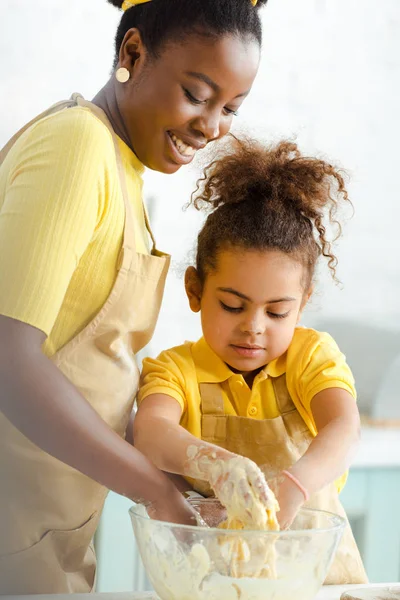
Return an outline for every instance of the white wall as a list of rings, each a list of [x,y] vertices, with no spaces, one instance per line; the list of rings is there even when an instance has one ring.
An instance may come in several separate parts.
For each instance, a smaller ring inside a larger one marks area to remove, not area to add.
[[[356,212],[346,229],[339,251],[339,275],[344,285],[343,290],[334,286],[324,271],[307,319],[337,317],[377,324],[400,331],[399,192],[397,156],[400,133],[399,109],[400,105],[400,5],[396,0],[352,0],[270,0],[264,12],[265,38],[263,60],[258,80],[237,121],[238,125],[270,139],[286,136],[296,137],[304,150],[326,154],[351,172],[351,195]],[[0,0],[0,143],[4,143],[17,127],[51,103],[78,90],[89,99],[102,86],[109,74],[113,58],[113,38],[120,14],[104,0],[70,0],[56,2],[48,0]],[[191,168],[172,177],[149,172],[146,176],[146,197],[156,197],[154,224],[160,247],[172,253],[174,261],[161,318],[152,347],[152,352],[199,335],[198,318],[190,315],[183,292],[181,272],[192,248],[200,219],[192,209],[183,214],[181,208],[188,199],[196,178],[196,168]]]
[[[295,135],[304,149],[326,153],[352,172],[351,195],[356,211],[340,247],[339,273],[345,288],[338,289],[323,275],[307,318],[341,318],[375,324],[400,332],[400,272],[398,150],[400,135],[400,2],[395,0],[270,0],[264,12],[265,40],[263,63],[253,93],[241,111],[238,123],[270,139]],[[102,0],[0,0],[0,146],[19,127],[50,104],[77,91],[90,99],[108,78],[113,59],[113,38],[119,17],[118,12]],[[154,225],[160,247],[172,253],[175,259],[158,328],[150,349],[152,353],[200,334],[198,318],[190,314],[183,291],[181,272],[192,249],[200,220],[193,210],[182,213],[181,207],[188,199],[196,178],[196,169],[189,169],[171,178],[150,172],[146,177],[146,196],[157,198]],[[357,383],[364,400],[376,386],[376,363],[381,371],[386,360],[383,350],[394,354],[397,342],[382,337],[379,346],[372,330],[368,335],[354,334],[353,357],[358,358]],[[109,572],[100,571],[105,591],[113,588]],[[129,589],[124,580],[122,589]],[[113,536],[117,530],[113,521]]]

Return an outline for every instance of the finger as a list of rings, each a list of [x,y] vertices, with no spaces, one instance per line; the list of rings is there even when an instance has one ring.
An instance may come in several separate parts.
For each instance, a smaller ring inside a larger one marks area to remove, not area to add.
[[[269,499],[270,495],[270,491],[266,482],[264,478],[260,477],[260,473],[256,473],[253,479],[250,479],[250,484],[257,498],[263,502],[263,503],[267,503]]]
[[[239,481],[238,488],[239,496],[242,501],[243,508],[247,515],[249,515],[252,513],[248,510],[251,508],[253,502],[252,495],[250,492],[250,487],[249,483],[246,479],[242,479]]]
[[[254,462],[250,461],[248,461],[247,469],[246,470],[249,477],[252,481],[260,481],[263,486],[267,485],[264,473],[261,470]]]

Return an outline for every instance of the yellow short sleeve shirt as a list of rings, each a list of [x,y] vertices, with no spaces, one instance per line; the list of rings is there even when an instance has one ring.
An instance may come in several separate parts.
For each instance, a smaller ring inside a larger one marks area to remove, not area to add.
[[[179,403],[182,409],[181,425],[196,437],[201,438],[201,401],[199,389],[199,383],[220,383],[226,414],[259,419],[268,419],[280,416],[271,379],[285,373],[288,390],[295,405],[313,436],[317,433],[311,410],[311,400],[319,392],[329,388],[343,388],[356,398],[353,376],[344,356],[331,336],[308,328],[297,327],[292,342],[286,353],[266,366],[256,377],[250,390],[242,375],[234,373],[212,350],[203,338],[195,343],[188,342],[182,345],[163,352],[155,359],[148,358],[144,360],[138,399],[139,404],[149,395],[158,393],[169,395]],[[344,475],[337,483],[339,490],[343,487],[346,477]]]
[[[116,277],[116,264],[122,240],[125,211],[118,173],[113,139],[107,127],[88,107],[73,107],[45,117],[30,127],[16,142],[0,167],[0,314],[25,322],[45,332],[48,336],[43,349],[46,355],[51,356],[89,323],[106,301]],[[144,253],[150,251],[142,203],[142,175],[144,168],[129,147],[118,137],[118,142],[134,217],[137,251]]]

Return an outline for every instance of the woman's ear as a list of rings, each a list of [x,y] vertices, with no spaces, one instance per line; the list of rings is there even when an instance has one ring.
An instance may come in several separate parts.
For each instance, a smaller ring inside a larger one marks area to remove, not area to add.
[[[194,312],[199,312],[201,308],[202,285],[197,270],[192,266],[188,267],[185,273],[185,288],[191,310]]]
[[[139,78],[143,70],[147,56],[147,51],[144,45],[140,31],[134,27],[127,32],[122,43],[119,54],[119,66],[127,68],[129,71],[132,79]]]

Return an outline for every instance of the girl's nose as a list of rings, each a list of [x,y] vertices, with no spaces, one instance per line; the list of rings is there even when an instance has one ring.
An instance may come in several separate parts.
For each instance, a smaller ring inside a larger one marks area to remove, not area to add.
[[[241,325],[241,329],[243,333],[247,333],[253,335],[259,335],[263,333],[265,328],[265,319],[264,314],[255,314],[244,320]]]

